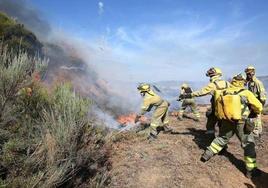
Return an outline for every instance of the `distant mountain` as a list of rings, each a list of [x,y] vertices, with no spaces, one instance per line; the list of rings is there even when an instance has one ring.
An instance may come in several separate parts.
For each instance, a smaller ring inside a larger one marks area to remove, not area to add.
[[[208,84],[207,83],[206,81],[195,81],[197,82],[190,81],[192,82],[184,81],[176,81],[173,80],[169,81],[165,81],[155,82],[151,84],[154,85],[162,92],[159,92],[160,96],[161,95],[171,103],[171,108],[172,110],[177,109],[179,108],[180,104],[176,99],[177,99],[180,91],[180,87],[183,83],[187,83],[194,91],[199,89]],[[207,97],[200,97],[196,98],[197,103],[202,104],[208,104],[209,102],[210,96],[205,96]],[[266,91],[268,91],[268,76],[259,76],[261,77],[257,77],[263,82],[265,89],[266,87]]]
[[[197,82],[189,81],[191,82],[185,81],[176,81],[170,80],[172,81],[163,81],[152,83],[152,85],[154,85],[162,92],[158,92],[161,96],[168,100],[171,104],[171,110],[177,110],[180,106],[181,104],[182,103],[175,100],[178,99],[179,94],[181,85],[184,83],[187,83],[193,90],[197,90],[206,85],[208,83],[204,81],[195,81]],[[205,96],[207,97],[202,97],[196,98],[198,104],[208,104],[209,102],[210,96]]]
[[[261,77],[257,77],[263,82],[265,89],[266,87],[266,92],[268,88],[268,76],[259,76]]]

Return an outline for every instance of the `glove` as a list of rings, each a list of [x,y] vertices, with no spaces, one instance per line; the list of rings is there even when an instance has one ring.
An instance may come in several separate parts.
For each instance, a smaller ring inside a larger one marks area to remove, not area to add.
[[[138,114],[135,118],[135,122],[134,120],[135,123],[139,122],[141,116],[139,115]]]

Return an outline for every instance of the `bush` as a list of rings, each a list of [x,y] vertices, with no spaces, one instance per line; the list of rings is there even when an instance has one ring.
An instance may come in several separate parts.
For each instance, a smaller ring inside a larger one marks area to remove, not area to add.
[[[19,53],[19,51],[24,51],[28,53],[29,55],[33,56],[37,54],[41,55],[42,51],[42,44],[33,33],[26,29],[23,24],[18,23],[14,20],[10,18],[5,14],[0,12],[0,38],[5,45],[8,45],[9,50],[12,49],[15,53]]]
[[[99,186],[104,183],[106,179],[105,172],[108,166],[108,154],[105,144],[104,139],[106,132],[99,128],[94,127],[89,115],[91,100],[82,98],[74,92],[70,84],[64,84],[56,86],[50,93],[38,80],[35,80],[35,74],[45,68],[46,62],[40,59],[31,58],[25,53],[16,53],[8,52],[6,48],[2,48],[0,60],[0,144],[2,151],[0,154],[0,186],[17,187],[56,187],[77,186],[86,182],[88,186]]]

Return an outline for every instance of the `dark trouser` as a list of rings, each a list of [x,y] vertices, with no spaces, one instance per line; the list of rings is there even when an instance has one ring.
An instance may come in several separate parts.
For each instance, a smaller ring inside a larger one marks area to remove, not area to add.
[[[215,127],[218,122],[218,120],[216,116],[215,115],[214,111],[211,109],[209,109],[207,113],[207,121],[206,125],[207,133],[209,133],[214,134],[215,132]]]
[[[245,130],[245,122],[234,123],[226,120],[223,120],[220,122],[221,124],[219,131],[219,136],[214,139],[208,148],[208,150],[209,150],[215,154],[219,153],[224,147],[226,145],[227,145],[231,137],[235,134],[236,134],[239,139],[241,143],[241,145],[244,150],[244,158],[247,170],[251,170],[257,167],[256,162],[256,157],[255,144],[254,137],[252,133]]]

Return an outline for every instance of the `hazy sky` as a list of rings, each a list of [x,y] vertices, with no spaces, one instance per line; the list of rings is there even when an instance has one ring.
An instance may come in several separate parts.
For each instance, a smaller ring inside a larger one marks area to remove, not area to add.
[[[91,48],[99,51],[91,60],[107,67],[111,66],[117,70],[122,69],[129,78],[136,81],[185,80],[206,80],[205,72],[209,67],[216,66],[222,68],[226,78],[236,73],[242,72],[247,65],[256,65],[258,75],[268,75],[268,1],[254,0],[235,0],[231,1],[223,0],[104,0],[100,1],[94,0],[26,0],[42,12],[43,16],[50,22],[55,31],[63,31],[82,41]]]

